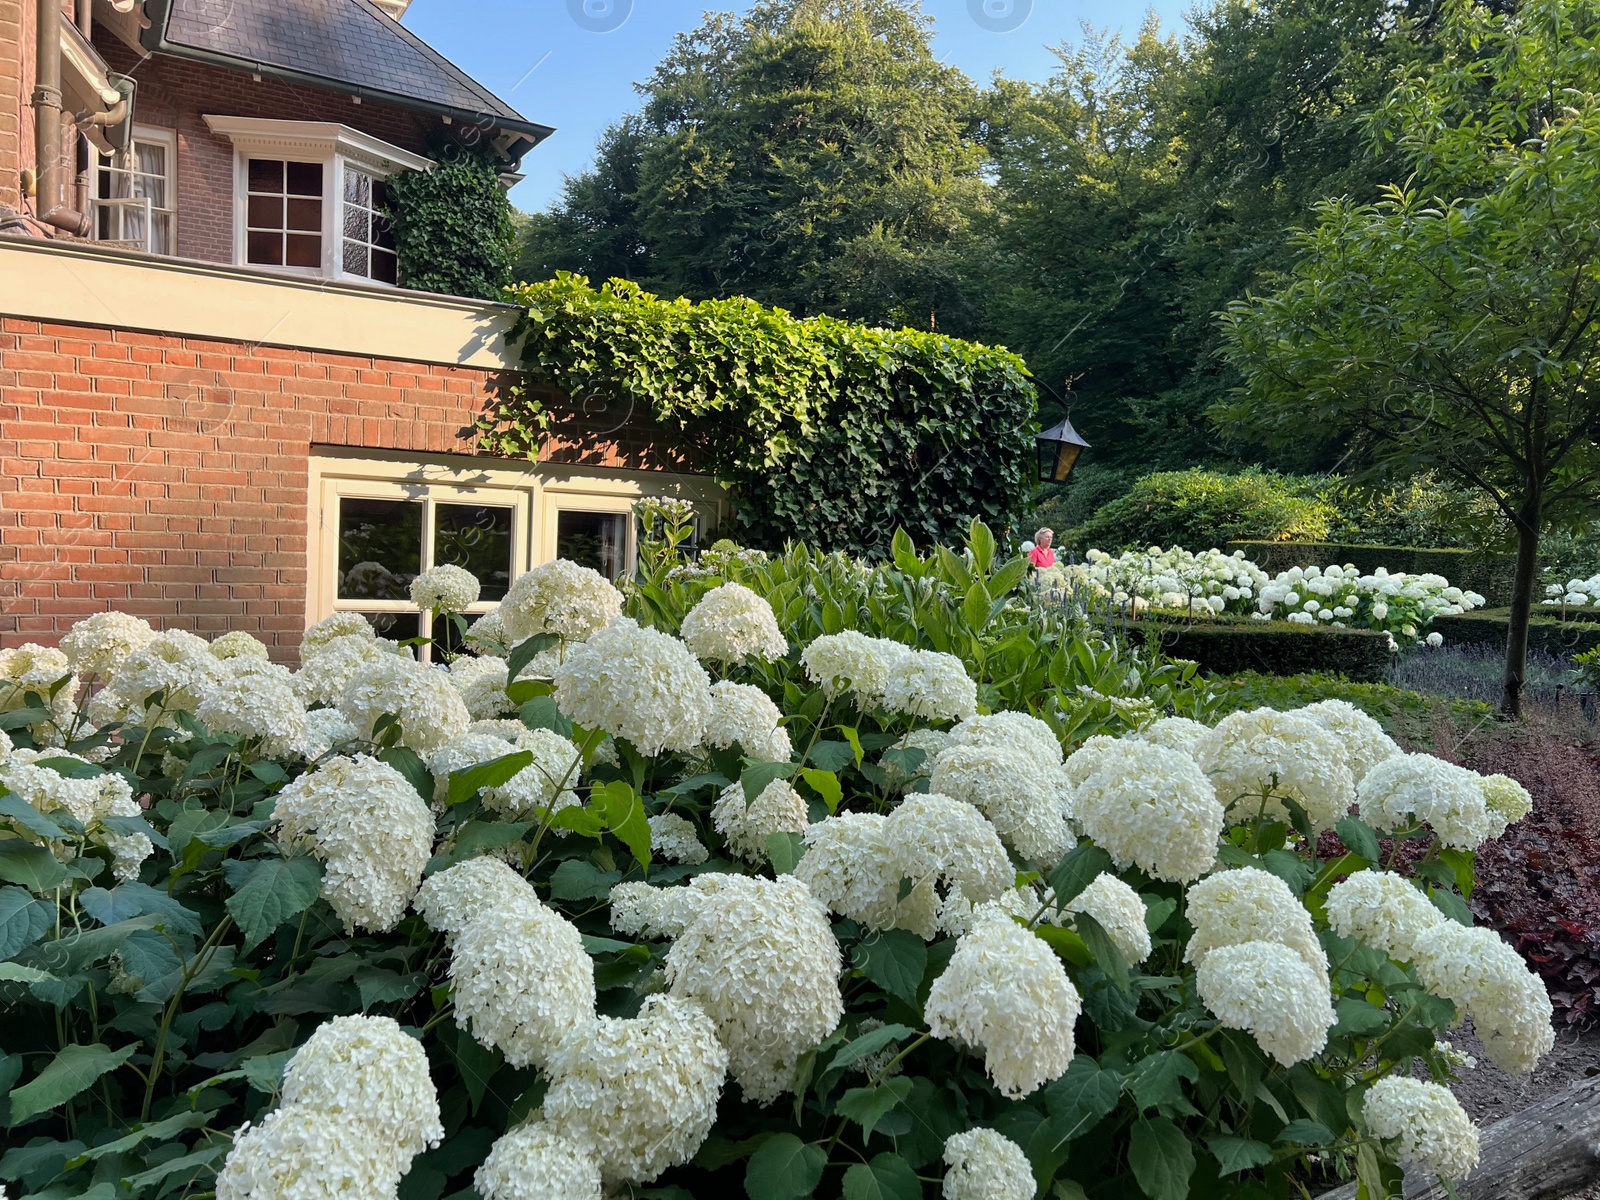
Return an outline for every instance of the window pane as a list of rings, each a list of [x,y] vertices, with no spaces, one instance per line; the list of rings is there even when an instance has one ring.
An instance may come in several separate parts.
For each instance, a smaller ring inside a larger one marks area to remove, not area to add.
[[[320,197],[323,193],[323,165],[319,163],[308,163],[290,162],[286,164],[288,192],[293,195]]]
[[[351,168],[345,168],[345,200],[367,206],[371,203],[372,180],[366,173]]]
[[[338,597],[346,599],[409,600],[409,585],[420,571],[423,507],[419,501],[369,499],[344,497],[339,503]]]
[[[275,232],[252,232],[247,235],[247,261],[252,264],[275,265],[282,265],[282,235]]]
[[[343,233],[346,238],[364,242],[368,240],[370,215],[366,209],[350,204],[345,204],[343,216]]]
[[[419,637],[420,614],[414,612],[402,613],[368,613],[364,615],[379,636],[393,640],[402,642]]]
[[[149,247],[152,253],[161,254],[172,254],[172,217],[170,213],[157,213],[152,215],[152,226]]]
[[[295,234],[286,237],[286,265],[299,267],[318,268],[322,265],[321,246],[321,236],[313,235]]]
[[[250,228],[279,230],[283,229],[284,201],[278,196],[249,196],[247,203],[247,223]]]
[[[460,654],[465,647],[462,637],[454,621],[441,616],[434,618],[431,627],[431,635],[435,643],[432,649],[432,661],[437,664],[446,661],[447,656]],[[469,627],[476,617],[465,617],[464,621]]]
[[[626,544],[626,516],[622,514],[562,511],[558,515],[557,556],[598,571],[614,582],[622,574]]]
[[[382,250],[372,250],[371,277],[375,280],[391,284],[397,284],[397,260],[395,254]]]
[[[480,600],[495,601],[504,599],[511,580],[512,552],[512,511],[509,507],[453,504],[439,504],[435,511],[435,565],[457,565],[477,576],[482,585]]]
[[[387,218],[379,214],[375,214],[373,220],[373,244],[391,250],[396,248],[392,226]]]
[[[364,277],[369,277],[368,247],[363,243],[352,241],[345,241],[343,248],[343,269],[347,273]]]
[[[284,192],[284,162],[274,160],[250,159],[248,163],[248,190],[254,192]]]
[[[287,228],[297,230],[320,231],[322,227],[322,205],[320,200],[292,199],[287,200],[288,210]]]

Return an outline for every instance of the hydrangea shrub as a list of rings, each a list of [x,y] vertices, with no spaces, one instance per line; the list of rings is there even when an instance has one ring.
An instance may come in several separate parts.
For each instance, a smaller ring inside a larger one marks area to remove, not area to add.
[[[892,566],[793,549],[775,558],[724,549],[691,564],[658,543],[620,594],[565,563],[522,582],[470,639],[498,668],[427,667],[343,616],[311,629],[293,674],[230,642],[159,634],[128,618],[85,621],[58,651],[13,651],[0,692],[0,1119],[8,1128],[0,1180],[28,1196],[310,1198],[331,1195],[516,1200],[586,1197],[1127,1197],[1286,1197],[1354,1176],[1372,1199],[1397,1195],[1402,1166],[1462,1178],[1477,1162],[1477,1133],[1445,1087],[1460,1064],[1442,1035],[1469,1015],[1497,1065],[1530,1071],[1554,1041],[1543,984],[1495,933],[1469,924],[1475,850],[1529,811],[1525,791],[1398,748],[1372,719],[1341,701],[1213,718],[1211,696],[1188,667],[1098,640],[1012,595],[1026,567],[999,560],[989,530],[974,524],[965,549],[920,558],[898,537]],[[1379,833],[1421,844],[1409,875],[1381,855]],[[263,678],[257,706],[215,701]],[[1341,839],[1337,858],[1316,853],[1325,829]]]

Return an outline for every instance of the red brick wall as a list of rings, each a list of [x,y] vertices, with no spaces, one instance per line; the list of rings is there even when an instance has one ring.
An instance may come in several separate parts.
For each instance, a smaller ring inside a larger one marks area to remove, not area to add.
[[[130,75],[138,81],[135,122],[176,130],[178,142],[178,256],[216,262],[233,261],[234,146],[228,139],[212,134],[202,115],[243,116],[290,120],[339,122],[418,154],[426,151],[428,130],[438,124],[436,118],[367,101],[358,104],[346,95],[267,78],[255,83],[247,73],[156,55],[142,61],[113,35],[103,29],[95,34],[95,45],[114,71]]]
[[[288,655],[306,624],[308,459],[313,443],[415,451],[471,453],[464,440],[498,377],[490,371],[0,318],[0,647],[34,640],[52,642],[82,615],[111,608],[209,634],[246,629]]]
[[[18,178],[23,162],[21,150],[23,134],[22,120],[26,99],[21,47],[24,43],[24,0],[0,0],[0,207],[20,208]],[[31,35],[31,3],[27,4],[30,14],[26,19],[26,31]],[[31,124],[27,134],[31,138]]]

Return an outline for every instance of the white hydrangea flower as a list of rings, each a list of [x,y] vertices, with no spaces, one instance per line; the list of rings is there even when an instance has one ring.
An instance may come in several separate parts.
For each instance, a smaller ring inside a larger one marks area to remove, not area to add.
[[[1404,1167],[1458,1181],[1465,1178],[1479,1162],[1479,1132],[1449,1089],[1439,1084],[1401,1076],[1389,1076],[1376,1081],[1363,1098],[1362,1109],[1369,1134],[1392,1144],[1394,1159]]]
[[[74,624],[61,641],[60,648],[66,655],[71,669],[82,678],[94,678],[103,683],[115,675],[129,655],[144,646],[156,636],[156,631],[144,620],[119,611],[108,611],[94,614]]]
[[[1326,908],[1329,925],[1342,936],[1356,938],[1373,946],[1399,962],[1413,961],[1417,938],[1447,919],[1408,878],[1385,871],[1363,870],[1335,885],[1327,895]]]
[[[835,1031],[844,1009],[839,985],[840,951],[824,908],[800,881],[788,875],[775,881],[732,875],[707,890],[701,877],[688,886],[705,894],[697,914],[677,939],[665,959],[670,994],[694,1001],[710,1016],[728,1053],[728,1069],[750,1102],[765,1106],[793,1087],[798,1059]]]
[[[957,721],[976,715],[976,686],[959,658],[945,653],[913,649],[898,659],[891,671],[884,691],[883,708],[924,720]]]
[[[1032,1200],[1038,1187],[1030,1162],[1019,1145],[992,1129],[972,1129],[952,1135],[945,1143],[943,1158],[949,1169],[944,1179],[942,1193],[945,1200]]]
[[[1016,874],[995,827],[973,805],[936,793],[909,795],[888,817],[883,829],[887,848],[886,879],[913,881],[914,891],[899,906],[895,922],[929,940],[937,936],[940,911],[947,896],[958,896],[971,905],[998,899],[1012,887]],[[923,888],[936,894],[931,901],[914,894]]]
[[[555,673],[557,705],[563,714],[586,729],[601,729],[615,738],[627,740],[644,756],[655,756],[664,749],[687,750],[700,745],[712,715],[711,683],[705,671],[682,643],[654,629],[643,628],[630,618],[620,618],[573,649]]]
[[[114,877],[123,881],[136,878],[143,862],[155,851],[150,838],[143,833],[119,834],[102,827],[105,819],[115,817],[137,817],[143,815],[125,778],[114,771],[82,778],[60,774],[54,767],[41,765],[41,760],[70,760],[88,767],[86,758],[57,749],[12,749],[8,738],[0,756],[0,785],[40,813],[65,812],[84,827],[84,839],[112,851]],[[52,842],[49,847],[57,857],[68,861],[77,854],[77,847]],[[26,835],[29,839],[43,844],[44,839]]]
[[[447,800],[449,788],[449,776],[508,756],[522,747],[496,734],[487,732],[473,732],[469,729],[427,753],[424,760],[435,780],[434,801],[441,805]],[[519,738],[528,731],[519,724],[517,734]]]
[[[700,840],[695,826],[681,815],[669,812],[650,817],[648,823],[651,833],[651,849],[653,854],[668,861],[689,865],[696,865],[706,862],[709,856],[707,849]]]
[[[1188,890],[1185,914],[1195,930],[1185,950],[1185,960],[1199,967],[1218,949],[1247,942],[1272,942],[1299,954],[1326,989],[1329,970],[1326,955],[1317,938],[1309,912],[1281,878],[1258,868],[1243,867],[1215,873]]]
[[[347,634],[321,642],[313,653],[303,656],[301,669],[294,674],[292,681],[298,695],[307,706],[316,704],[334,706],[352,679],[366,666],[387,657],[397,657],[394,651],[401,649],[395,644],[371,635],[369,625],[369,635]]]
[[[573,788],[577,784],[581,766],[581,755],[575,743],[548,729],[526,730],[510,750],[531,752],[534,760],[504,784],[483,790],[483,803],[486,808],[517,818],[541,817],[580,803]],[[568,831],[556,830],[558,836]]]
[[[494,1142],[487,1158],[474,1175],[475,1191],[486,1200],[603,1200],[602,1180],[598,1162],[568,1139],[552,1131],[544,1122],[537,1120],[514,1128]]]
[[[444,614],[461,614],[478,601],[481,589],[480,581],[469,571],[456,565],[441,564],[422,572],[415,577],[410,586],[409,593],[412,603],[421,609]]]
[[[742,784],[736,782],[722,791],[712,809],[713,826],[727,839],[729,849],[741,858],[756,864],[766,863],[768,857],[767,840],[774,833],[804,833],[809,824],[808,807],[803,797],[784,779],[774,779],[752,800],[747,801]]]
[[[1064,772],[1070,787],[1076,789],[1093,776],[1116,763],[1138,753],[1135,748],[1136,738],[1120,739],[1105,735],[1094,735],[1089,738],[1065,759]]]
[[[768,661],[782,658],[788,651],[788,644],[779,628],[771,604],[749,588],[736,583],[725,583],[707,592],[686,615],[681,626],[681,639],[700,660],[734,665],[753,658]]]
[[[552,634],[568,642],[581,641],[603,629],[621,614],[622,594],[599,572],[559,558],[526,572],[512,584],[498,610],[503,631],[513,643],[542,634]]]
[[[338,698],[338,707],[365,738],[371,738],[376,723],[387,714],[397,717],[400,729],[400,744],[423,754],[438,748],[464,731],[472,718],[459,692],[452,686],[448,673],[407,658],[385,655],[360,667]]]
[[[993,740],[975,744],[954,743],[935,758],[931,773],[931,790],[974,805],[993,823],[1006,843],[1031,863],[1049,870],[1077,843],[1069,823],[1071,797],[1063,770],[1032,752],[1032,743],[1021,739],[1007,743]]]
[[[1490,1060],[1509,1073],[1529,1073],[1554,1046],[1553,1008],[1543,981],[1527,968],[1520,956],[1491,929],[1466,927],[1446,920],[1415,939],[1414,960],[1421,981],[1432,993],[1448,999],[1471,1015]]]
[[[1279,797],[1288,797],[1302,805],[1316,831],[1327,829],[1348,812],[1355,798],[1354,780],[1339,738],[1310,717],[1263,708],[1227,715],[1196,747],[1195,758],[1211,778],[1219,800],[1228,808],[1228,819],[1236,824],[1252,821],[1261,813],[1288,821],[1289,814]],[[1262,801],[1270,787],[1272,796]]]
[[[662,939],[679,937],[699,913],[711,891],[724,881],[739,877],[719,874],[696,877],[704,882],[697,887],[681,886],[659,886],[644,882],[621,883],[613,887],[610,894],[610,922],[613,929],[624,934]]]
[[[1491,825],[1490,840],[1500,837],[1509,826],[1526,818],[1532,811],[1534,806],[1531,794],[1518,781],[1502,774],[1495,774],[1482,777],[1485,802],[1490,814]]]
[[[350,636],[357,636],[375,640],[377,636],[372,625],[363,614],[352,612],[337,612],[309,627],[302,636],[300,652],[302,662],[308,661],[335,639]]]
[[[13,744],[9,736],[4,730],[0,730],[0,762],[2,762],[10,756],[14,748]]]
[[[1387,832],[1410,827],[1414,821],[1429,825],[1443,846],[1473,852],[1500,827],[1488,808],[1483,778],[1471,771],[1427,754],[1403,754],[1378,763],[1363,780],[1358,791],[1361,816],[1376,829]]]
[[[1145,961],[1152,951],[1152,943],[1146,920],[1147,910],[1144,901],[1133,888],[1110,872],[1104,872],[1083,889],[1079,895],[1065,905],[1065,911],[1073,915],[1086,914],[1103,927],[1113,943],[1128,963],[1136,965]]]
[[[949,745],[1007,745],[1023,749],[1032,756],[1053,766],[1060,766],[1064,760],[1062,746],[1051,727],[1043,720],[1028,713],[1007,710],[989,714],[974,715],[963,720],[948,732]]]
[[[229,1200],[315,1200],[334,1195],[391,1197],[416,1155],[440,1143],[445,1135],[423,1045],[388,1017],[358,1016],[335,1017],[322,1024],[292,1057],[285,1072],[282,1105],[259,1125],[240,1128],[216,1185],[217,1197]]]
[[[781,725],[782,713],[764,691],[752,685],[721,681],[711,686],[711,709],[705,733],[705,743],[715,749],[728,749],[737,744],[750,759],[757,761],[788,762],[793,752],[789,734]]]
[[[1285,1067],[1315,1057],[1326,1045],[1328,1031],[1336,1022],[1325,974],[1319,976],[1298,953],[1276,941],[1252,940],[1218,947],[1207,954],[1197,968],[1196,988],[1202,1001],[1224,1027],[1250,1032],[1264,1051]]]
[[[519,718],[497,718],[491,719],[477,720],[468,725],[467,734],[486,734],[509,743],[516,743],[528,729]]]
[[[937,898],[931,888],[912,892],[905,901],[919,905],[915,912],[902,913],[903,906],[898,898],[899,878],[888,866],[892,852],[885,815],[843,812],[808,827],[803,836],[808,849],[793,872],[829,910],[876,930],[893,929],[901,919],[915,928],[926,928],[938,923]]]
[[[80,683],[65,653],[59,649],[28,643],[14,649],[0,650],[0,714],[32,706],[28,698],[30,693],[36,696],[51,713],[56,724],[66,726],[72,722]],[[54,734],[47,734],[47,726],[42,724],[29,727],[38,740],[54,739]],[[51,695],[52,688],[62,680],[67,681]]]
[[[457,1026],[469,1030],[479,1043],[499,1049],[510,1064],[546,1069],[563,1041],[578,1036],[595,1018],[596,994],[593,965],[577,929],[565,917],[541,904],[532,886],[522,880],[520,888],[502,876],[495,883],[500,902],[495,909],[482,911],[455,935],[450,966]]]
[[[1196,753],[1199,744],[1210,732],[1209,727],[1197,721],[1181,717],[1163,717],[1134,736],[1139,740],[1192,755]]]
[[[1209,779],[1190,755],[1148,743],[1113,743],[1118,749],[1095,747],[1091,752],[1100,769],[1077,787],[1073,812],[1084,833],[1109,854],[1120,869],[1135,865],[1152,877],[1173,882],[1191,882],[1213,869],[1225,814]],[[1088,745],[1066,761],[1069,772],[1077,757],[1089,749]]]
[[[239,658],[270,659],[270,651],[265,644],[246,631],[238,630],[228,632],[210,642],[210,652],[217,658],[225,661]]]
[[[259,739],[259,753],[265,757],[283,756],[305,743],[306,735],[306,709],[294,689],[288,672],[280,667],[270,671],[227,671],[222,679],[206,692],[194,709],[194,717],[213,734],[228,735],[242,739]],[[261,660],[242,656],[226,661],[270,665]]]
[[[432,851],[435,828],[432,815],[412,785],[395,768],[365,755],[352,758],[335,758],[291,782],[277,796],[272,819],[280,825],[279,840],[287,847],[308,847],[325,866],[321,892],[350,931],[360,927],[376,933],[392,930],[410,903]]]
[[[978,912],[971,931],[960,939],[947,967],[933,983],[924,1010],[931,1035],[983,1052],[987,1071],[998,1090],[1010,1100],[1026,1096],[1065,1073],[1075,1052],[1074,1027],[1082,1007],[1081,998],[1057,957],[1044,942],[997,906]]]
[[[1339,739],[1354,780],[1358,784],[1377,763],[1402,754],[1402,750],[1377,721],[1347,701],[1332,699],[1318,702],[1296,710],[1296,715],[1312,719]]]
[[[674,996],[647,996],[636,1019],[602,1017],[565,1042],[552,1059],[549,1072],[555,1081],[544,1099],[544,1117],[552,1129],[595,1156],[608,1183],[652,1181],[670,1166],[686,1162],[697,1152],[713,1125],[729,1057],[718,1039],[714,1023],[697,1005]]]
[[[193,711],[203,695],[223,678],[224,664],[212,655],[207,641],[182,630],[165,630],[128,656],[109,684],[95,695],[89,706],[89,716],[96,724],[104,725],[119,721],[144,721],[147,703],[159,693],[165,695],[161,708],[163,715],[178,711]],[[5,674],[4,662],[0,662],[0,675]]]
[[[829,700],[847,692],[853,693],[863,709],[881,708],[887,694],[892,674],[911,651],[908,647],[890,640],[870,637],[854,630],[820,636],[802,651],[801,659],[807,678],[821,686]]]
[[[476,618],[468,627],[463,639],[469,647],[480,653],[495,653],[502,649],[510,649],[511,640],[506,633],[500,612],[497,608]]]
[[[506,694],[508,675],[506,660],[491,656],[464,656],[456,659],[449,665],[448,680],[459,691],[472,720],[489,720],[517,711],[517,707]]]
[[[524,877],[500,859],[484,855],[457,864],[433,875],[423,882],[415,897],[414,906],[429,928],[445,933],[451,942],[469,927],[484,918],[490,918],[526,900],[528,885]]]

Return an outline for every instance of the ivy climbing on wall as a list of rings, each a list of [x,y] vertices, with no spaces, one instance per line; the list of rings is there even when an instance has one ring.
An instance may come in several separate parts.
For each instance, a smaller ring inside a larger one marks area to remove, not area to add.
[[[400,286],[419,290],[488,300],[498,299],[511,280],[515,232],[511,207],[491,156],[484,150],[450,142],[435,146],[433,156],[437,164],[432,170],[403,172],[389,179],[389,215],[396,240]]]

